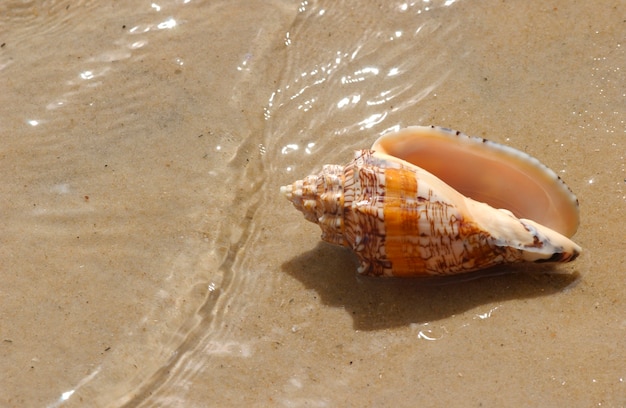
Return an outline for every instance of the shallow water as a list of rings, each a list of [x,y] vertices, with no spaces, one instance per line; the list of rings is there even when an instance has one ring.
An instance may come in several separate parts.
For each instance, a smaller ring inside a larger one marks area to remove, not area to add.
[[[626,202],[626,75],[626,8],[620,0],[585,4],[456,0],[409,2],[270,1],[262,3],[219,1],[115,2],[26,2],[7,0],[0,5],[0,76],[4,85],[0,110],[2,212],[0,312],[1,406],[355,406],[476,405],[491,406],[622,405],[626,403],[626,328],[624,218]],[[348,251],[319,242],[319,227],[306,222],[278,193],[279,186],[317,171],[324,163],[346,163],[355,149],[367,147],[383,132],[413,124],[437,124],[505,143],[532,154],[557,172],[577,194],[581,205],[581,224],[575,239],[585,250],[576,262],[554,268],[517,266],[512,273],[446,284],[356,277],[356,260]]]

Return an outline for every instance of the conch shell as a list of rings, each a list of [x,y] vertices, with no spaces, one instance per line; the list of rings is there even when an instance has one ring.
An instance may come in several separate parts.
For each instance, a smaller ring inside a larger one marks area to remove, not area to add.
[[[413,277],[464,273],[502,264],[525,262],[570,262],[580,254],[581,248],[567,237],[575,234],[578,224],[578,203],[575,196],[556,174],[537,160],[518,150],[483,139],[468,136],[452,130],[433,127],[412,127],[380,137],[369,150],[356,151],[354,160],[346,165],[325,165],[319,175],[311,175],[290,185],[281,187],[281,191],[306,218],[321,227],[323,241],[352,248],[360,260],[359,273],[368,275]]]

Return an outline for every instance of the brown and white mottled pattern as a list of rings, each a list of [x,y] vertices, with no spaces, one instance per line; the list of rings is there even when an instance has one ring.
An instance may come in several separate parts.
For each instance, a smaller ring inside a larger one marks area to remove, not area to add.
[[[566,262],[575,259],[581,250],[575,243],[559,233],[532,221],[518,218],[509,211],[497,209],[464,196],[429,172],[397,158],[369,150],[356,151],[354,160],[345,166],[326,165],[321,173],[281,188],[282,192],[308,220],[319,224],[322,230],[322,240],[352,248],[360,259],[359,273],[380,276],[421,276],[455,274],[473,271],[500,264],[529,261],[538,262]]]

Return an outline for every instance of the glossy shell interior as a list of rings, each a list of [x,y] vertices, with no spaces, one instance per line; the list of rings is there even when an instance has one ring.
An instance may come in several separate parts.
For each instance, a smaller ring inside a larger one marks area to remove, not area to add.
[[[530,219],[569,237],[573,236],[578,228],[579,220],[578,202],[576,197],[563,181],[551,170],[536,159],[525,153],[513,148],[481,138],[472,137],[453,130],[434,126],[428,127],[414,126],[384,135],[374,142],[372,149],[399,158],[429,171],[464,195],[497,208],[507,209],[520,218]]]

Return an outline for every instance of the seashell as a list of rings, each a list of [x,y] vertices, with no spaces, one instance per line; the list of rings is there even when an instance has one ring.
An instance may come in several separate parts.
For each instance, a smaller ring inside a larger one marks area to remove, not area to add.
[[[352,248],[360,260],[359,274],[382,276],[412,276],[447,275],[469,272],[497,265],[524,262],[570,262],[580,254],[581,248],[567,237],[574,234],[578,226],[578,203],[573,193],[554,172],[526,153],[488,140],[468,136],[448,129],[433,127],[412,127],[380,137],[369,150],[356,151],[354,160],[346,165],[325,165],[320,173],[281,187],[281,191],[306,218],[321,227],[323,241]]]

